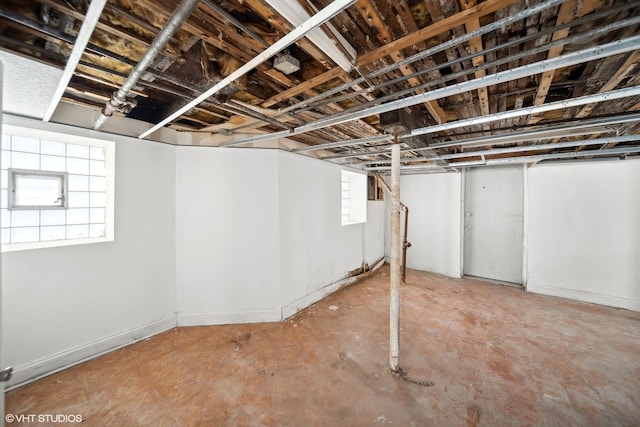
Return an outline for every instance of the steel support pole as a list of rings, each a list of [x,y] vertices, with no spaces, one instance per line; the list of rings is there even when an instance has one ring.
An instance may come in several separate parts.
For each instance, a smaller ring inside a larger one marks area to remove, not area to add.
[[[400,147],[397,132],[394,132],[394,136],[392,148],[391,187],[391,230],[390,253],[391,257],[390,278],[390,368],[393,372],[399,371],[399,327],[400,305],[401,259],[400,214],[401,216],[400,193]]]

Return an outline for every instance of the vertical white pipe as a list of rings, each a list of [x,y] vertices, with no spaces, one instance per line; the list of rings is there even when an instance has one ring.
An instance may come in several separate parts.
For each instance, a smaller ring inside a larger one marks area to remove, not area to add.
[[[400,197],[400,147],[397,132],[394,132],[394,139],[391,152],[392,156],[391,173],[391,230],[390,253],[391,257],[390,278],[390,369],[396,373],[399,368],[399,332],[400,298],[401,268],[400,262],[401,256],[400,225],[400,216],[401,212]]]

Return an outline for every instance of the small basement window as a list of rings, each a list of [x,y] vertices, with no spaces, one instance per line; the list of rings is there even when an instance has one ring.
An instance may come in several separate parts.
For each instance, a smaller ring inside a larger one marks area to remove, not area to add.
[[[342,173],[342,225],[348,225],[366,222],[367,200],[367,175],[343,170]]]
[[[66,200],[67,174],[59,172],[47,172],[30,170],[8,169],[9,181],[9,195],[8,210],[21,209],[65,209],[67,206]]]

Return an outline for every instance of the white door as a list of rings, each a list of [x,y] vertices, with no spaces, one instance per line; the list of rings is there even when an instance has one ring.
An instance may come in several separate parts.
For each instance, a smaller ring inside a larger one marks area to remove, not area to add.
[[[522,267],[524,200],[524,170],[522,164],[496,167],[484,167],[467,169],[465,179],[464,224],[464,274],[472,276],[519,284],[522,284]]]

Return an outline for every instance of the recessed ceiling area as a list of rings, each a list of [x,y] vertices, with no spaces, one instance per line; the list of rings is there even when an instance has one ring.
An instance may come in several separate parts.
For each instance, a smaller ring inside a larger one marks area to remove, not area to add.
[[[149,128],[135,137],[158,139],[162,126],[198,135],[200,145],[250,147],[261,141],[286,138],[295,142],[294,151],[370,171],[388,172],[390,135],[379,122],[382,113],[404,110],[416,119],[400,135],[403,173],[445,171],[467,166],[511,162],[534,163],[545,160],[602,157],[622,158],[637,155],[640,100],[638,60],[640,2],[607,0],[528,1],[504,0],[469,1],[363,0],[283,2],[279,0],[221,1],[93,0],[91,8],[88,0],[9,0],[0,7],[0,47],[62,71],[76,55],[77,61],[68,84],[63,80],[62,102],[106,113],[96,128],[114,114],[146,122]],[[496,144],[493,138],[518,131],[520,139]],[[79,42],[81,30],[91,35],[85,44]],[[23,74],[31,80],[41,75],[36,71]],[[46,94],[47,85],[35,84]]]

